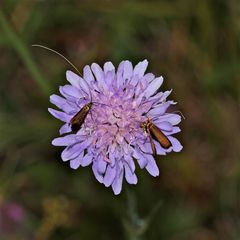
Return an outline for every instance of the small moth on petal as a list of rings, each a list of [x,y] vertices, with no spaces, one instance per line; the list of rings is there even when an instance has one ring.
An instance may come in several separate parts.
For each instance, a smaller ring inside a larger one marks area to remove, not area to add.
[[[77,132],[81,127],[85,120],[85,119],[87,116],[93,104],[92,102],[89,103],[83,106],[80,110],[70,121],[69,125],[71,125],[71,128],[73,132]]]
[[[151,147],[154,155],[156,155],[157,154],[155,145],[153,139],[157,141],[162,147],[166,149],[172,146],[171,142],[169,140],[165,134],[155,125],[153,124],[152,120],[149,119],[144,122],[140,124],[140,127],[145,129],[144,130],[148,133],[150,139]]]

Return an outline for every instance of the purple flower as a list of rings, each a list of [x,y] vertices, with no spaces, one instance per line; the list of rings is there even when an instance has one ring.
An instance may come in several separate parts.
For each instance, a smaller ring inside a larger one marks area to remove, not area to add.
[[[0,235],[2,234],[6,234],[15,232],[18,228],[22,228],[21,227],[24,222],[26,218],[26,214],[25,210],[22,205],[19,204],[15,202],[0,202]]]
[[[10,204],[6,206],[8,214],[11,219],[16,222],[21,222],[25,217],[25,212],[23,208],[19,205],[15,203],[10,203]]]
[[[60,129],[60,135],[66,134],[53,140],[52,144],[56,146],[65,146],[61,156],[63,161],[70,161],[71,168],[75,169],[91,165],[96,179],[107,187],[111,186],[115,194],[120,194],[122,187],[122,182],[124,177],[129,184],[136,184],[138,180],[134,170],[136,162],[142,169],[145,168],[153,176],[159,176],[159,170],[154,159],[149,135],[140,125],[148,119],[151,119],[156,126],[166,135],[172,145],[167,149],[163,148],[158,142],[154,140],[156,151],[158,155],[165,155],[172,151],[179,152],[182,148],[180,142],[172,135],[180,131],[180,128],[176,126],[181,120],[180,116],[176,114],[166,112],[169,106],[176,103],[174,101],[166,100],[172,91],[158,92],[159,87],[162,85],[163,77],[156,77],[151,73],[144,74],[148,64],[148,60],[144,60],[133,67],[131,62],[127,61],[122,61],[116,70],[111,62],[105,62],[103,70],[98,64],[94,63],[90,66],[85,66],[83,70],[83,78],[70,71],[66,71],[66,77],[70,84],[64,86],[60,86],[60,92],[63,97],[53,94],[50,98],[50,102],[54,104],[63,111],[58,111],[50,108],[49,111],[54,117],[66,123]],[[79,131],[75,133],[71,132],[71,126],[70,121],[83,107],[91,101],[94,103]]]

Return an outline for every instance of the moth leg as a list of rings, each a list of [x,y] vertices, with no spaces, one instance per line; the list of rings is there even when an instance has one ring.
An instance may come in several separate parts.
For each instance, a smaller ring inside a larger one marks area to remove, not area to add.
[[[90,115],[93,122],[95,122],[93,120],[92,113],[90,110]]]
[[[146,130],[144,128],[144,132],[145,140],[143,144],[145,144],[147,140],[148,135]]]
[[[147,130],[147,131],[149,135],[151,147],[152,149],[153,155],[154,155],[158,154],[156,152],[156,148],[152,137],[150,131],[148,127]]]

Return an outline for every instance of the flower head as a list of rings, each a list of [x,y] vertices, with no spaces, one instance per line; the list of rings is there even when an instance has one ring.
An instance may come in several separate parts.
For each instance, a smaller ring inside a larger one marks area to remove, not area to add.
[[[165,113],[169,106],[176,103],[166,99],[172,91],[157,92],[163,81],[163,77],[156,77],[151,73],[144,74],[148,64],[148,60],[144,60],[133,67],[132,63],[128,61],[122,61],[116,70],[111,62],[105,62],[103,70],[98,64],[94,63],[90,66],[85,66],[83,70],[83,78],[70,71],[66,71],[66,77],[70,84],[60,87],[60,92],[63,97],[56,95],[51,95],[50,101],[63,111],[48,109],[52,115],[65,123],[60,129],[60,135],[70,133],[53,140],[52,144],[56,146],[65,146],[61,156],[63,161],[70,161],[71,168],[75,169],[91,165],[96,179],[107,187],[111,186],[115,194],[121,193],[123,177],[130,184],[137,184],[137,177],[135,173],[135,168],[136,162],[142,169],[145,168],[153,176],[159,176],[159,170],[154,159],[150,133],[143,128],[141,124],[150,119],[161,131],[171,143],[170,148],[165,148],[157,141],[152,139],[158,155],[165,155],[171,151],[180,152],[182,147],[178,140],[171,135],[180,132],[180,128],[176,126],[182,119],[179,115],[172,113]],[[76,114],[85,106],[91,102],[93,103],[83,123],[78,131],[73,133],[71,129],[71,121]]]

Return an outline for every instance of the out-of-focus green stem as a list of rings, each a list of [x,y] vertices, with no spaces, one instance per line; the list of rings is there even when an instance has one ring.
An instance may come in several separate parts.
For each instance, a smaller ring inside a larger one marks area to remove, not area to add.
[[[39,86],[44,93],[48,95],[50,93],[50,89],[51,89],[50,85],[39,70],[30,53],[28,49],[24,44],[19,37],[12,28],[11,26],[4,15],[0,9],[0,25],[4,33],[8,39],[13,48],[15,49],[33,77],[33,78]]]
[[[161,201],[157,202],[145,218],[141,218],[139,215],[137,208],[137,200],[135,195],[133,191],[132,193],[129,188],[126,189],[127,207],[127,219],[123,219],[123,225],[124,227],[127,240],[142,240],[144,234],[150,226],[152,220],[155,216],[162,204]]]
[[[127,211],[127,219],[124,219],[123,221],[123,225],[124,227],[127,240],[140,240],[143,232],[142,231],[142,225],[143,221],[142,220],[139,216],[138,214],[137,207],[136,199],[133,192],[131,192],[129,188],[126,189]]]

